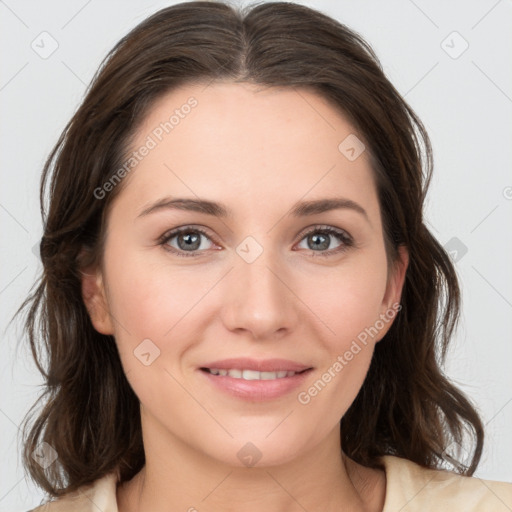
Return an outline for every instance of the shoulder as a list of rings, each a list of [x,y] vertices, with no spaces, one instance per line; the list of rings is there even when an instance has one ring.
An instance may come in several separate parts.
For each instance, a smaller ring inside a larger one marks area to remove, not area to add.
[[[105,512],[118,512],[116,501],[116,491],[118,476],[116,472],[108,474],[89,485],[81,487],[76,491],[65,495],[53,501],[49,501],[27,512],[98,512],[98,510]]]
[[[463,510],[467,512],[510,512],[512,508],[512,483],[494,481],[460,475],[449,471],[427,469],[409,460],[393,456],[382,456],[381,460],[385,467],[386,483],[385,501],[383,512],[425,512],[431,510]],[[83,487],[54,501],[48,502],[28,512],[97,512],[98,508],[104,512],[118,512],[116,500],[117,473],[111,473],[91,484]]]
[[[467,512],[510,512],[512,508],[512,483],[494,481],[460,475],[451,471],[427,469],[409,460],[393,456],[382,456],[381,460],[385,467],[386,477],[386,496],[383,512],[410,512],[436,510],[463,510]]]

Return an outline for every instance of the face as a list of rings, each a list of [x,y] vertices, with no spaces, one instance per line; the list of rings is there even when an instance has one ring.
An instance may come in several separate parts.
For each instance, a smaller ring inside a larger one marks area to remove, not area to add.
[[[143,431],[152,433],[154,443],[182,443],[218,461],[240,466],[252,457],[269,466],[285,462],[306,453],[334,433],[339,437],[339,423],[363,384],[376,343],[384,336],[396,315],[408,256],[403,250],[401,264],[388,274],[380,208],[367,153],[358,142],[354,128],[320,96],[304,90],[265,88],[248,84],[216,83],[209,85],[188,85],[173,91],[155,103],[139,129],[131,149],[138,152],[137,165],[129,171],[109,214],[102,270],[88,273],[83,282],[84,297],[96,330],[114,335],[128,381],[141,402]]]

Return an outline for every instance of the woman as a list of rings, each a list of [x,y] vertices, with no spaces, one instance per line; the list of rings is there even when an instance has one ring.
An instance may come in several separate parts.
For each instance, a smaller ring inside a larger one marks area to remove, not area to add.
[[[166,511],[171,510],[365,510],[511,510],[512,484],[472,478],[482,454],[484,432],[480,417],[466,396],[445,378],[440,366],[457,321],[460,298],[456,275],[448,255],[425,227],[421,210],[431,175],[431,147],[424,127],[384,75],[373,51],[357,34],[317,11],[290,3],[267,3],[240,11],[220,2],[189,2],[163,9],[144,21],[117,44],[103,64],[78,111],[67,126],[44,168],[41,196],[50,193],[40,250],[44,269],[40,285],[28,300],[27,330],[35,357],[40,331],[48,347],[46,405],[26,436],[24,462],[32,478],[56,500],[34,510]],[[459,458],[465,430],[471,433],[474,446],[467,466]],[[441,469],[447,460],[455,469]]]

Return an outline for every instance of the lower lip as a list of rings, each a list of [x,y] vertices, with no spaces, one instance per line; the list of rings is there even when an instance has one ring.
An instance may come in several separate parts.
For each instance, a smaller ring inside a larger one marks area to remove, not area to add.
[[[198,369],[198,371],[207,378],[212,385],[229,394],[238,398],[254,401],[266,401],[286,395],[301,385],[311,372],[312,368],[300,373],[292,376],[267,380],[247,380],[239,378],[233,378],[228,376],[214,375],[206,371]]]

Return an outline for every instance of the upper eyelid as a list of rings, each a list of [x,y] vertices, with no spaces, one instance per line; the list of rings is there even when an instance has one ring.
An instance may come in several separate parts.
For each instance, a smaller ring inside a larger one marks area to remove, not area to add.
[[[161,241],[165,241],[175,237],[183,232],[192,231],[196,231],[213,240],[214,242],[215,236],[210,235],[207,228],[201,226],[191,225],[183,225],[185,226],[180,226],[166,231],[159,239]]]

